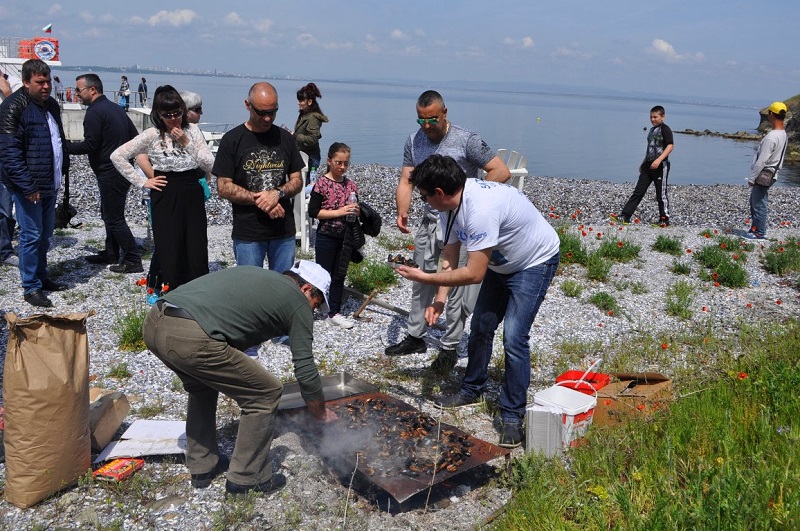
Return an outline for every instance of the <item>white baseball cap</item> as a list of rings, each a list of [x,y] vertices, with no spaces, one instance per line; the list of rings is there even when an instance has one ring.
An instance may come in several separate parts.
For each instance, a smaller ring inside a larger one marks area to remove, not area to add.
[[[290,270],[321,291],[324,297],[324,301],[319,310],[327,314],[330,309],[328,301],[331,278],[329,273],[321,266],[314,262],[306,260],[298,260]]]

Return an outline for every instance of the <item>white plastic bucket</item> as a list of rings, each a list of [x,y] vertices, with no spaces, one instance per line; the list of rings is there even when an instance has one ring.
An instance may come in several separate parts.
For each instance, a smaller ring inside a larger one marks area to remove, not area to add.
[[[561,413],[561,440],[563,447],[577,446],[578,442],[587,432],[591,424],[597,398],[558,384],[534,394],[534,404]],[[533,441],[537,439],[536,432],[537,428],[533,415],[526,415],[527,419],[526,427],[531,433]]]

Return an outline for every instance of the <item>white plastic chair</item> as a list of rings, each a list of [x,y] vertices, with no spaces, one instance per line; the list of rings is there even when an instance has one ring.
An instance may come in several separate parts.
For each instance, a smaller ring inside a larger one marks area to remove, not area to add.
[[[310,248],[310,235],[312,228],[312,222],[307,210],[308,202],[305,192],[305,185],[308,168],[308,155],[301,151],[301,156],[306,166],[301,171],[301,178],[303,183],[303,187],[300,192],[294,198],[294,206],[293,210],[295,221],[296,233],[295,238],[300,241],[300,247],[303,252],[309,252]]]
[[[518,190],[522,191],[524,184],[524,180],[528,173],[526,167],[527,161],[526,157],[521,155],[515,151],[502,148],[497,151],[497,155],[507,166],[511,173],[511,177],[509,184],[515,186]]]

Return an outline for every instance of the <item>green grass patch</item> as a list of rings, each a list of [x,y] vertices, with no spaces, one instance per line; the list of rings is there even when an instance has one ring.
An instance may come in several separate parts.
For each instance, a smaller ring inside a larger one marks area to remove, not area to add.
[[[138,352],[146,348],[143,338],[142,327],[147,314],[148,308],[142,304],[136,304],[127,313],[118,316],[113,325],[113,331],[118,335],[119,341],[119,348],[125,351]]]
[[[408,251],[413,252],[413,237],[408,235],[388,234],[381,233],[377,238],[377,243],[382,247],[390,251]]]
[[[652,246],[653,250],[675,256],[681,256],[683,253],[683,247],[681,239],[664,235],[658,235]]]
[[[575,280],[569,279],[565,279],[561,284],[561,289],[564,294],[569,297],[575,298],[580,297],[584,289],[583,285],[579,282]]]
[[[689,275],[691,272],[691,266],[688,264],[679,260],[673,260],[672,267],[671,265],[670,271],[675,274],[682,275]]]
[[[558,228],[558,233],[560,240],[560,262],[563,264],[579,264],[586,265],[589,255],[580,237],[569,231],[566,227]]]
[[[364,294],[369,294],[375,289],[381,290],[396,283],[399,277],[388,263],[376,261],[372,259],[365,259],[360,264],[350,263],[347,275],[350,287]]]
[[[587,273],[587,277],[590,279],[605,282],[608,278],[612,265],[611,261],[605,258],[597,252],[590,254],[586,263]]]
[[[631,284],[630,289],[631,293],[635,295],[645,294],[650,291],[645,283],[641,281],[637,281]]]
[[[601,291],[592,295],[588,298],[588,302],[612,316],[619,313],[618,303],[614,297],[606,292]]]
[[[679,280],[666,290],[666,308],[667,314],[684,319],[688,319],[692,317],[692,312],[690,308],[693,298],[694,289],[687,281]]]
[[[693,254],[697,261],[710,270],[710,272],[700,276],[705,280],[710,280],[721,285],[731,288],[740,288],[748,285],[748,277],[746,271],[740,263],[741,261],[736,253],[737,258],[733,258],[733,255],[729,251],[728,245],[724,242],[705,246]],[[735,252],[738,248],[732,250]]]
[[[111,367],[108,374],[108,377],[118,379],[126,379],[130,377],[131,373],[127,363],[121,362]]]
[[[600,256],[616,262],[628,262],[638,257],[642,247],[631,242],[614,238],[610,238],[604,240],[595,253]]]
[[[681,388],[684,396],[670,405],[669,410],[648,420],[633,422],[611,429],[591,429],[584,446],[570,450],[568,460],[529,455],[515,461],[507,483],[515,492],[503,515],[492,524],[492,529],[620,529],[645,530],[704,529],[800,530],[800,462],[795,451],[800,443],[800,393],[800,362],[794,354],[800,350],[800,327],[797,320],[772,326],[762,325],[723,339],[730,349],[745,355],[728,355],[708,371],[701,386]],[[695,346],[688,346],[687,355],[695,356]]]
[[[791,272],[796,272],[800,271],[800,242],[795,238],[789,238],[788,240],[770,244],[764,253],[762,260],[762,266],[768,272],[780,276],[785,276]]]

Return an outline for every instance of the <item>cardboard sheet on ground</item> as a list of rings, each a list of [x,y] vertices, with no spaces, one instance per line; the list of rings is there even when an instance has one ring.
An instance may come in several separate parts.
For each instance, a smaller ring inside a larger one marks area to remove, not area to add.
[[[95,463],[122,457],[139,457],[149,455],[157,455],[180,454],[185,452],[186,446],[185,421],[137,420],[124,432],[119,441],[113,441],[107,445],[95,460]]]

